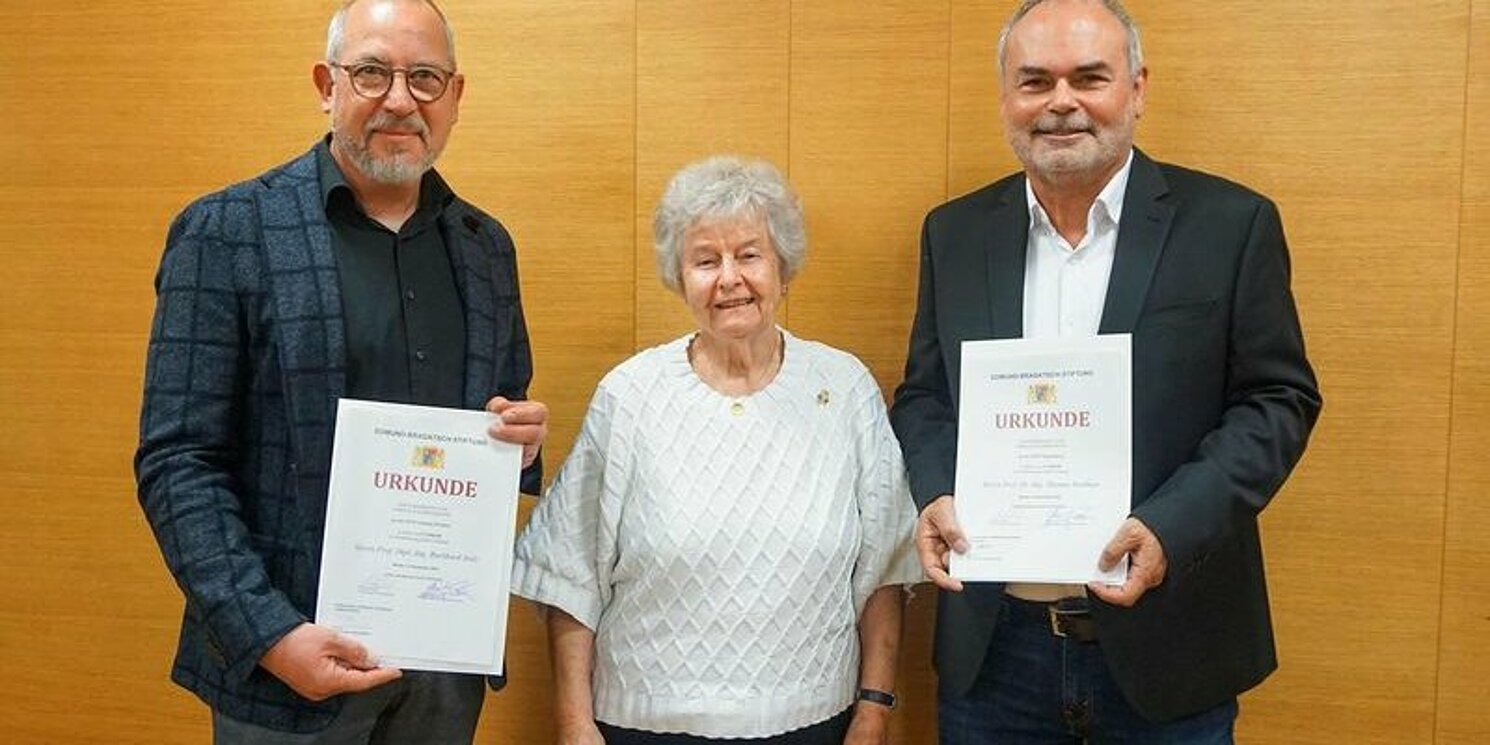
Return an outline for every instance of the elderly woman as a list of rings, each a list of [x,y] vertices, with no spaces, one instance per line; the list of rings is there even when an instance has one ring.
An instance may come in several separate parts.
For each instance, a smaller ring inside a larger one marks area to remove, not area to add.
[[[559,741],[569,743],[677,743],[730,741],[782,743],[883,743],[890,712],[903,605],[901,586],[922,577],[910,543],[914,517],[901,459],[876,382],[862,363],[845,352],[795,337],[776,325],[776,311],[805,258],[805,235],[799,202],[776,170],[767,163],[717,157],[685,167],[670,183],[654,218],[654,234],[661,281],[680,294],[696,320],[698,331],[631,357],[601,380],[573,450],[518,543],[513,592],[545,605],[556,682]]]

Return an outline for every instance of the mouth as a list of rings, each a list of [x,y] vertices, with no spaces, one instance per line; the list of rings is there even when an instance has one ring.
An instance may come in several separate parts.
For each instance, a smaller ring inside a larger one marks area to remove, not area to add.
[[[417,139],[422,141],[424,135],[420,132],[414,131],[386,130],[379,129],[374,131],[374,134],[388,138],[398,140],[412,140]]]
[[[714,307],[719,310],[729,310],[744,307],[755,304],[756,300],[752,297],[745,297],[721,301],[714,304]]]
[[[1036,137],[1057,142],[1073,142],[1083,137],[1091,135],[1091,131],[1086,129],[1065,129],[1061,130],[1037,130],[1033,133]]]

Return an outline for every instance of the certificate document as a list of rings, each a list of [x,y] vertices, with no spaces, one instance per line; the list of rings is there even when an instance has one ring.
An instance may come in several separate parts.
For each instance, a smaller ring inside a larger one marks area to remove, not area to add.
[[[967,554],[951,554],[950,574],[962,580],[1046,583],[1121,583],[1126,577],[1126,560],[1106,574],[1097,568],[1102,550],[1131,510],[1131,336],[1103,335],[1077,338],[971,341],[963,343],[962,352],[955,495],[956,514],[971,547]]]
[[[338,410],[315,621],[360,640],[383,665],[405,669],[497,674],[502,670],[521,458],[521,446],[494,441],[486,434],[493,415],[484,412],[341,399]]]

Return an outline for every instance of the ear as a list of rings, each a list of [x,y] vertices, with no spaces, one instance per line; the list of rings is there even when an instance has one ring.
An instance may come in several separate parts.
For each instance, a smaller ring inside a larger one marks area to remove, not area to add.
[[[459,117],[459,105],[463,96],[464,86],[464,76],[460,73],[456,73],[452,78],[449,84],[450,88],[445,95],[454,97],[452,101],[452,109],[453,117],[452,121],[458,121]]]
[[[313,83],[316,88],[321,100],[321,108],[324,113],[330,113],[331,107],[332,92],[334,81],[332,70],[326,62],[317,62],[314,66],[312,71]]]
[[[1134,114],[1135,118],[1141,118],[1144,112],[1146,94],[1148,79],[1148,71],[1147,67],[1143,67],[1138,72],[1133,81],[1134,91],[1133,104]]]

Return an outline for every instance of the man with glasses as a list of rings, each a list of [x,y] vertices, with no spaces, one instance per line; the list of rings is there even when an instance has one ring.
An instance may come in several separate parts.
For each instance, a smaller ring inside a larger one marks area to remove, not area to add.
[[[523,490],[536,493],[541,479],[538,451],[546,433],[547,407],[524,399],[532,371],[511,239],[499,223],[456,196],[433,168],[457,119],[465,79],[456,71],[452,29],[429,0],[351,0],[336,13],[329,27],[326,59],[312,71],[332,132],[308,153],[255,179],[201,198],[173,223],[156,282],[158,299],[150,343],[136,467],[139,499],[186,603],[173,679],[213,707],[214,742],[464,742],[472,738],[485,691],[480,676],[382,669],[359,642],[308,620],[314,611],[337,400],[342,397],[488,410],[496,414],[490,436],[523,445]]]

